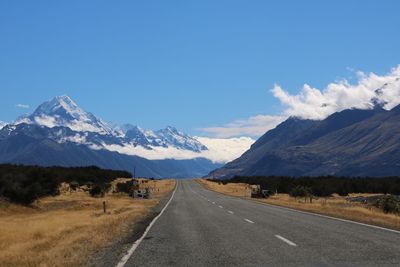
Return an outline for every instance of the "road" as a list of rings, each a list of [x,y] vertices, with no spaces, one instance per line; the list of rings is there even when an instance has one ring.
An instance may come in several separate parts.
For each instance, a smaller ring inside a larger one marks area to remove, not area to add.
[[[176,191],[169,205],[155,223],[124,266],[400,266],[400,233],[304,213],[278,207],[266,205],[238,198],[227,196],[207,190],[194,181],[188,180],[178,181]]]

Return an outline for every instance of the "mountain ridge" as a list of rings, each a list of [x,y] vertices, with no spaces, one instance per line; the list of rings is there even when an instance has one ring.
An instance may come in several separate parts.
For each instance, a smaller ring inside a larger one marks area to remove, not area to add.
[[[268,176],[273,175],[296,176],[344,175],[351,176],[384,176],[397,175],[400,171],[400,144],[400,105],[388,111],[378,107],[370,110],[350,109],[337,112],[320,121],[314,121],[291,118],[266,133],[258,140],[239,158],[210,173],[208,177],[221,178],[228,178],[236,175],[253,176]]]
[[[173,175],[180,177],[186,177],[203,176],[213,169],[220,166],[226,159],[226,153],[219,158],[217,153],[212,152],[220,148],[215,145],[209,148],[200,142],[198,138],[192,137],[171,126],[155,131],[145,130],[133,125],[114,126],[98,118],[93,114],[82,109],[69,97],[64,95],[56,97],[39,105],[32,113],[22,116],[12,123],[5,125],[0,131],[0,163],[36,164],[47,166],[51,164],[63,166],[97,165],[106,168],[113,168],[122,167],[132,172],[135,164],[139,164],[143,175],[158,177],[169,177]],[[250,140],[242,139],[238,141],[248,144]],[[238,154],[237,147],[231,150]]]

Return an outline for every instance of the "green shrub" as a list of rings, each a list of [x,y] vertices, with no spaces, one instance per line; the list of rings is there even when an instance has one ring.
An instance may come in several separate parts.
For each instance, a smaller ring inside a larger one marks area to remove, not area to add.
[[[79,182],[75,181],[73,181],[69,183],[69,185],[72,190],[77,190],[75,189],[79,188],[80,185]]]
[[[311,188],[304,186],[296,186],[289,192],[290,196],[295,197],[305,197],[310,196],[312,195],[312,191]]]
[[[399,213],[400,211],[400,204],[399,202],[394,196],[390,195],[385,195],[378,200],[376,206],[380,208],[386,213]]]
[[[56,167],[49,167],[29,166],[6,164],[0,164],[0,198],[5,198],[12,202],[25,205],[29,205],[37,199],[41,197],[59,194],[58,187],[63,182],[69,183],[72,189],[76,188],[80,185],[93,183],[102,185],[100,191],[105,192],[109,189],[111,181],[119,177],[133,177],[130,173],[122,171],[106,170],[95,167],[76,167],[72,168]],[[96,193],[94,189],[93,193]]]
[[[132,189],[133,185],[133,181],[127,181],[129,182],[117,183],[116,186],[116,192],[120,193],[124,193],[131,194]]]
[[[36,177],[37,179],[33,180],[28,176],[23,173],[8,173],[0,177],[0,196],[4,197],[10,201],[16,203],[25,205],[29,205],[38,198],[49,195],[53,195],[58,194],[58,183],[46,176]]]
[[[400,195],[400,177],[348,177],[326,176],[303,176],[299,177],[279,176],[237,176],[228,180],[222,180],[208,179],[212,182],[222,182],[245,183],[255,185],[259,185],[263,188],[267,188],[274,191],[276,190],[281,193],[290,193],[296,186],[305,186],[311,188],[313,195],[323,197],[329,196],[336,193],[342,196],[346,196],[350,193],[380,193],[385,194]]]
[[[93,197],[97,197],[99,196],[104,197],[105,194],[109,189],[111,185],[109,184],[94,184],[90,190],[89,191],[90,195]]]

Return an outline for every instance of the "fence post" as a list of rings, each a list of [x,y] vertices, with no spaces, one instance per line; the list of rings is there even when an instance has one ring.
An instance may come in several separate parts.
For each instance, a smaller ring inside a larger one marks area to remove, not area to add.
[[[106,213],[106,201],[103,201],[103,212]]]

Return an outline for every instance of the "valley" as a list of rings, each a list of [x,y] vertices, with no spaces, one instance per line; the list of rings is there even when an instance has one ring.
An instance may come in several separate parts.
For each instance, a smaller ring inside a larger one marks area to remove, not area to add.
[[[163,0],[141,1],[60,1],[43,0],[39,1],[0,1],[0,267],[275,267],[400,267],[400,37],[399,0],[285,1],[279,0],[257,1],[167,1]]]

